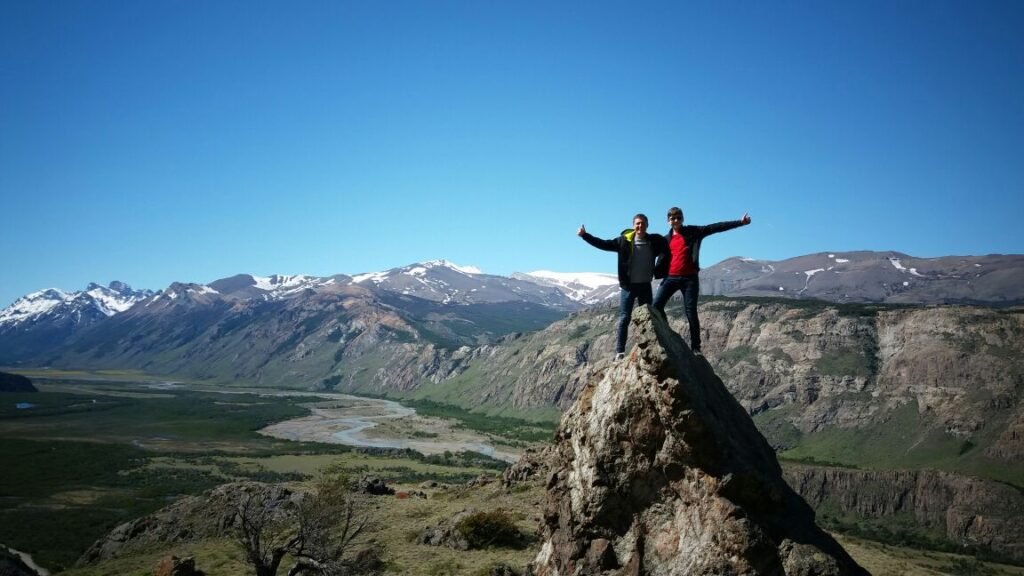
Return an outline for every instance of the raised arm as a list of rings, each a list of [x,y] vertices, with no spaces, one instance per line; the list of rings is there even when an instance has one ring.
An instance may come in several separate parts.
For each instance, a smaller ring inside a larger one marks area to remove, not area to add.
[[[745,213],[741,219],[733,221],[728,221],[720,222],[700,227],[702,236],[706,236],[717,233],[722,232],[746,225],[751,224],[751,218],[748,213]]]
[[[588,243],[597,248],[607,251],[618,251],[618,239],[610,239],[606,240],[595,237],[586,231],[585,226],[581,224],[576,234]]]

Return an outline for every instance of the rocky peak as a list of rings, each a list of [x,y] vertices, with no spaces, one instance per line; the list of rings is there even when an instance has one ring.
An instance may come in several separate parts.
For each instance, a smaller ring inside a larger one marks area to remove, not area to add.
[[[640,308],[634,315],[631,328],[637,340],[627,359],[594,376],[561,421],[549,464],[551,468],[542,532],[544,544],[533,565],[537,576],[600,574],[671,575],[702,574],[866,574],[831,537],[815,524],[813,511],[786,483],[774,453],[749,416],[702,357],[695,357],[661,317]]]

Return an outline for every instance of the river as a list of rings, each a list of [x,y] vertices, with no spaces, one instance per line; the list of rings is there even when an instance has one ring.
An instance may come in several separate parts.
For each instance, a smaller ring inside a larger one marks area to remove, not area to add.
[[[367,398],[335,393],[314,393],[283,391],[258,391],[261,395],[318,397],[320,401],[309,403],[310,415],[273,424],[258,432],[281,439],[337,443],[358,447],[411,449],[428,455],[446,452],[473,451],[509,462],[516,462],[520,451],[506,446],[496,447],[489,438],[479,433],[463,429],[456,429],[453,422],[445,419],[422,417],[413,409],[390,400]]]

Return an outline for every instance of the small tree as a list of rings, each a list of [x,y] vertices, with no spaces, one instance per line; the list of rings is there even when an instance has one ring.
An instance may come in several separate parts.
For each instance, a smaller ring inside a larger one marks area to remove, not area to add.
[[[300,541],[294,526],[294,512],[296,507],[290,493],[278,487],[254,486],[244,492],[239,499],[237,506],[237,540],[244,553],[246,561],[254,568],[256,576],[275,576],[282,560]]]
[[[273,491],[269,490],[256,494],[248,494],[239,501],[238,512],[239,541],[247,561],[254,569],[257,576],[275,576],[285,556],[289,556],[295,560],[288,572],[289,576],[308,574],[328,576],[345,576],[374,573],[379,567],[379,552],[373,547],[353,555],[353,550],[363,542],[368,520],[351,495],[346,477],[340,474],[324,474],[317,480],[314,491],[286,499],[273,496]]]

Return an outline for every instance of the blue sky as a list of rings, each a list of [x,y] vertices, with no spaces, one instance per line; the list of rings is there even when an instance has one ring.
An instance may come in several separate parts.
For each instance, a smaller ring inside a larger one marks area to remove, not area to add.
[[[895,250],[918,256],[1023,252],[1024,192],[1024,3],[1017,1],[696,2],[262,1],[0,1],[0,307],[28,292],[52,286],[71,290],[116,279],[158,290],[173,281],[208,282],[238,273],[324,275],[375,271],[438,257],[498,274],[536,270],[614,272],[614,256],[592,249],[574,235],[581,222],[597,236],[614,237],[638,211],[651,215],[653,231],[664,231],[667,207],[682,206],[689,224],[752,217],[754,225],[706,240],[703,265],[736,255],[775,260],[818,251]]]

